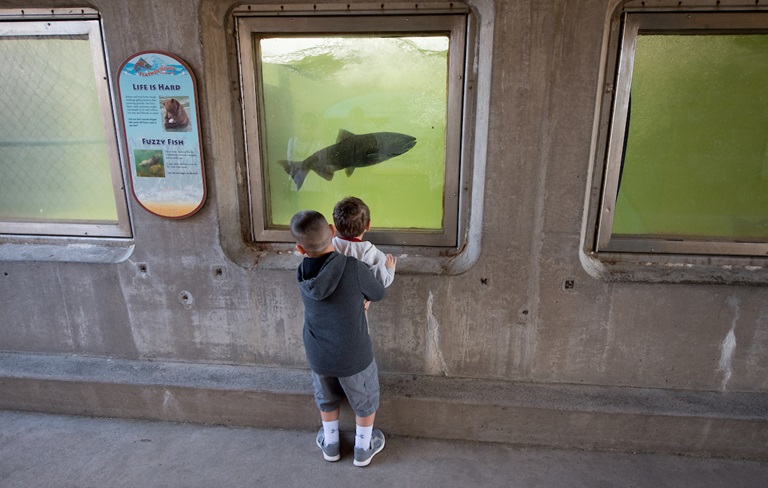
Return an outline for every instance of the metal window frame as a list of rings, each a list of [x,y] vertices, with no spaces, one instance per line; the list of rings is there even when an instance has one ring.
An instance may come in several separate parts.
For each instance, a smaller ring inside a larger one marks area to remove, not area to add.
[[[618,37],[617,57],[608,136],[601,195],[594,248],[594,252],[701,255],[768,256],[768,243],[763,242],[681,237],[668,238],[661,236],[612,236],[614,209],[618,191],[620,171],[626,134],[626,124],[637,37],[639,33],[662,33],[666,34],[683,33],[761,32],[768,33],[768,12],[695,12],[650,12],[629,10],[621,14],[621,33]]]
[[[121,168],[107,67],[100,22],[98,14],[94,9],[46,9],[0,10],[0,36],[27,36],[86,35],[89,41],[92,55],[94,73],[105,136],[105,140],[117,215],[117,223],[98,221],[34,222],[20,221],[0,221],[0,235],[11,235],[60,236],[126,238],[132,237],[132,233]]]
[[[258,60],[254,41],[260,34],[269,37],[278,34],[401,34],[405,36],[417,34],[442,33],[449,35],[448,86],[446,129],[446,152],[442,231],[413,229],[406,231],[399,229],[372,231],[366,236],[381,245],[444,247],[457,247],[459,238],[461,159],[464,118],[464,102],[467,41],[467,21],[468,9],[457,4],[434,5],[430,8],[414,8],[413,4],[388,4],[384,10],[379,5],[356,4],[351,11],[349,5],[326,5],[258,6],[254,5],[237,7],[234,12],[240,74],[246,162],[250,208],[251,239],[256,242],[293,242],[288,228],[267,228],[268,197],[263,150],[260,143],[263,127],[263,102],[257,66]]]

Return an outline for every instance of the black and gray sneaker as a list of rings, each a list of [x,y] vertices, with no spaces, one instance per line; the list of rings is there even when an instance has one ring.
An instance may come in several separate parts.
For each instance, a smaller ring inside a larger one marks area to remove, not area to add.
[[[329,445],[325,445],[324,440],[324,429],[321,427],[316,437],[316,443],[318,447],[322,450],[324,459],[331,462],[338,461],[340,458],[340,443],[334,443]]]
[[[366,450],[361,448],[355,447],[354,450],[354,465],[361,467],[367,466],[375,455],[379,453],[384,448],[385,440],[383,433],[378,429],[373,429],[370,448]]]

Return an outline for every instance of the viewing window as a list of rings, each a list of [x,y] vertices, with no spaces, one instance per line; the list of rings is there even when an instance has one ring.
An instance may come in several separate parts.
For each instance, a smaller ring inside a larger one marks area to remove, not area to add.
[[[307,15],[256,16],[241,10],[236,13],[242,84],[253,237],[257,241],[291,241],[288,226],[293,213],[303,209],[316,209],[331,218],[334,204],[345,196],[358,196],[371,208],[373,239],[382,244],[443,246],[457,246],[462,110],[464,83],[466,13],[455,10],[449,13],[348,14],[330,13]]]
[[[768,13],[743,13],[703,12],[669,13],[624,12],[620,43],[598,231],[596,251],[722,255],[766,255],[768,251],[768,76]]]
[[[0,10],[0,63],[4,68],[0,83],[0,234],[55,235],[102,237],[130,237],[131,233],[122,181],[100,26],[95,13],[93,19],[28,21],[36,15],[27,11],[23,21]]]

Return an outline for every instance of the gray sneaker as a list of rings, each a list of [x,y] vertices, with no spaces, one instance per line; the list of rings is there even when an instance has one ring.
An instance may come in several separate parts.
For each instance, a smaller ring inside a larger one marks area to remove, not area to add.
[[[338,461],[340,458],[340,443],[334,443],[326,446],[324,443],[324,429],[321,427],[316,437],[316,443],[318,447],[322,450],[324,459],[331,462]]]
[[[383,450],[385,443],[385,439],[383,433],[378,429],[373,429],[370,448],[366,450],[356,447],[354,449],[354,465],[362,467],[367,466],[375,455]]]

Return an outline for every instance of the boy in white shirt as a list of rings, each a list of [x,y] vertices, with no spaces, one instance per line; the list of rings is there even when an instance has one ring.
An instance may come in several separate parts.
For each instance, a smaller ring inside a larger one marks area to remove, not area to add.
[[[370,211],[368,207],[361,199],[354,197],[346,197],[335,205],[333,213],[333,218],[337,233],[333,240],[334,249],[341,254],[354,257],[368,265],[376,278],[384,287],[388,287],[394,279],[397,258],[389,254],[385,254],[376,248],[372,243],[362,240],[364,233],[370,230]]]

